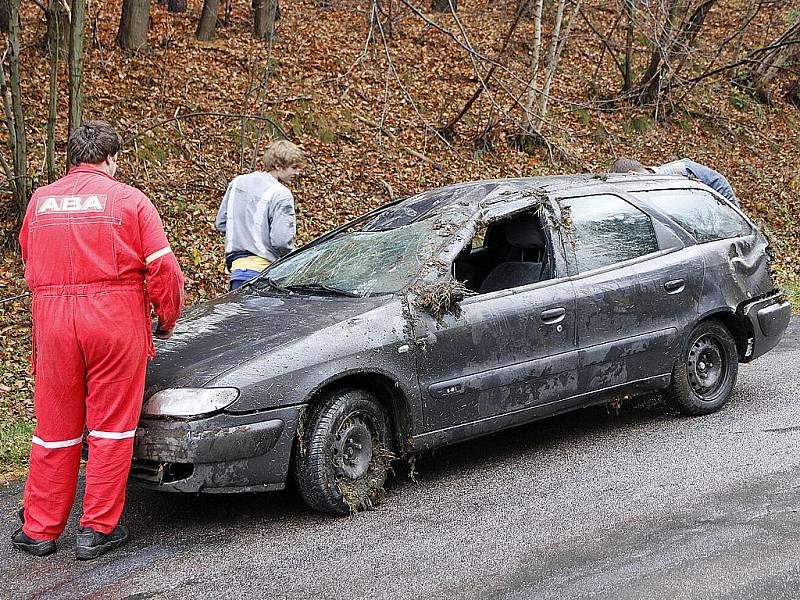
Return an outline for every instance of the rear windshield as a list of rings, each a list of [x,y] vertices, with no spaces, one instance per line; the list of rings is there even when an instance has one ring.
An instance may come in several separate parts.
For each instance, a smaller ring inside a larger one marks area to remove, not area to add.
[[[297,253],[266,270],[265,274],[274,282],[283,287],[302,286],[322,286],[347,292],[359,296],[379,295],[397,292],[407,286],[419,272],[423,264],[446,239],[433,234],[434,219],[426,219],[391,229],[374,231],[355,231],[343,234]]]
[[[632,194],[653,204],[693,236],[699,244],[701,243],[749,235],[753,232],[750,224],[731,206],[708,192],[701,190],[684,190],[637,191]]]

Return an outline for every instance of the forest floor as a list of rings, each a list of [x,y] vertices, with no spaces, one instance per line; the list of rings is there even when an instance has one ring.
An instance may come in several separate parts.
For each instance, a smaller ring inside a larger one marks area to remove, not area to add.
[[[426,13],[425,20],[397,1],[390,19],[368,26],[369,2],[344,0],[327,9],[307,0],[283,4],[274,43],[251,39],[248,1],[230,2],[232,10],[213,42],[200,42],[193,38],[202,1],[192,0],[186,13],[171,14],[154,2],[147,49],[128,53],[115,46],[120,0],[89,3],[84,82],[86,118],[107,119],[122,131],[127,143],[119,162],[118,178],[145,191],[158,207],[176,254],[186,274],[189,304],[219,294],[225,290],[221,239],[212,224],[228,180],[252,167],[266,140],[284,135],[301,145],[310,157],[295,191],[299,244],[391,199],[453,182],[499,177],[606,171],[614,157],[630,156],[650,165],[688,156],[728,175],[745,211],[767,231],[777,255],[773,269],[796,303],[800,297],[800,110],[776,97],[772,105],[761,104],[730,83],[730,72],[673,90],[671,103],[641,108],[614,97],[621,86],[621,74],[586,21],[577,19],[553,84],[545,135],[557,152],[541,147],[518,148],[513,142],[523,116],[517,105],[528,68],[532,23],[523,17],[488,89],[454,128],[452,141],[435,133],[458,113],[481,83],[466,47],[495,58],[514,19],[512,1],[464,0],[458,3],[458,22],[451,15]],[[22,299],[0,305],[0,480],[24,469],[33,417],[32,379],[27,370],[30,347],[30,300]],[[22,60],[26,117],[34,186],[47,182],[42,175],[48,95],[48,58],[42,42],[46,28],[43,13],[32,3],[24,3]],[[717,66],[734,61],[735,44],[722,43],[744,16],[743,3],[729,0],[711,10],[697,48],[697,75],[717,53]],[[26,291],[20,256],[8,247],[0,257],[0,300]],[[775,34],[775,14],[758,15],[737,48],[766,45]],[[610,31],[617,14],[597,0],[583,6],[595,29]],[[57,134],[61,169],[66,139],[66,71],[62,63]],[[18,226],[10,196],[6,194],[0,230],[3,239],[13,239]],[[649,51],[642,43],[633,60],[637,74],[645,69]],[[619,47],[621,31],[611,41]]]

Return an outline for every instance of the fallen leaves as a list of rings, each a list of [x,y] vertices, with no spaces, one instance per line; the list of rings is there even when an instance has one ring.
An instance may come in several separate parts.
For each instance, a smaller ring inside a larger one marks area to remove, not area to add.
[[[532,23],[522,21],[499,77],[456,126],[452,143],[444,143],[430,131],[455,117],[480,84],[469,56],[450,38],[405,10],[395,15],[395,35],[384,44],[374,26],[369,40],[368,3],[344,0],[326,9],[309,0],[285,4],[273,46],[250,37],[249,2],[233,2],[230,18],[213,42],[198,42],[193,37],[201,1],[192,0],[186,13],[174,15],[154,3],[148,49],[140,53],[122,52],[114,44],[121,0],[91,3],[85,63],[85,117],[111,120],[131,142],[122,150],[119,179],[142,189],[156,203],[186,277],[189,303],[224,292],[223,239],[213,228],[215,214],[228,180],[259,165],[252,152],[261,129],[262,143],[279,129],[238,115],[266,116],[306,150],[311,159],[295,189],[300,244],[380,204],[432,187],[475,179],[562,173],[575,168],[551,162],[545,147],[527,154],[511,147],[521,115],[512,94],[527,75]],[[747,212],[770,225],[780,243],[777,267],[787,275],[800,271],[800,112],[784,104],[766,108],[751,102],[735,109],[728,99],[737,92],[724,80],[711,80],[687,101],[692,114],[678,113],[666,120],[623,105],[601,110],[597,93],[613,94],[620,87],[619,74],[608,55],[598,69],[602,46],[577,22],[554,82],[549,136],[587,171],[604,171],[615,157],[626,155],[653,164],[687,156],[728,174]],[[32,414],[32,378],[26,373],[30,343],[28,304],[0,305],[0,412],[22,416]],[[42,184],[47,85],[46,54],[38,44],[46,31],[40,9],[26,2],[24,16],[24,94],[34,186]],[[496,56],[513,15],[512,2],[459,1],[459,15],[471,44],[485,55]],[[7,251],[0,262],[0,299],[25,291],[20,257]],[[62,65],[58,123],[59,159],[63,161],[67,119],[66,68]],[[585,6],[598,26],[607,31],[616,16],[609,7]],[[698,54],[712,56],[727,31],[708,22],[715,38],[703,39]],[[14,239],[17,223],[8,209],[0,221],[3,239]],[[769,20],[755,19],[752,36],[764,36]],[[645,49],[636,55],[637,67],[644,68]],[[436,16],[443,26],[453,27],[451,17]],[[388,70],[387,48],[395,74]]]

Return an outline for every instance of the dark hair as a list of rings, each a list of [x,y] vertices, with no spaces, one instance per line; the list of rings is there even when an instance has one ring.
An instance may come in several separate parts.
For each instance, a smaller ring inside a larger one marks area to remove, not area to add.
[[[71,165],[77,165],[82,163],[95,164],[105,161],[106,157],[116,155],[122,147],[122,138],[110,124],[104,121],[85,121],[70,134],[68,142],[68,155]]]
[[[647,169],[638,161],[628,158],[617,158],[613,163],[609,172],[616,173],[641,172]]]

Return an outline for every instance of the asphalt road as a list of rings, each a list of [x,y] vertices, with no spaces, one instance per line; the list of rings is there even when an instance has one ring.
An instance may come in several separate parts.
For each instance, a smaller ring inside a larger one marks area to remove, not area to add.
[[[749,365],[742,365],[734,398],[722,412],[702,418],[680,418],[655,399],[624,405],[616,415],[601,408],[589,409],[439,451],[418,460],[416,482],[403,475],[389,481],[387,502],[377,510],[341,520],[318,515],[303,507],[293,493],[227,496],[176,496],[130,489],[124,519],[135,537],[128,546],[93,562],[75,562],[73,547],[77,517],[74,513],[55,555],[37,560],[0,543],[0,598],[361,598],[714,599],[800,598],[800,322],[794,320],[780,348]],[[21,483],[0,489],[0,530],[10,535],[17,525],[15,511],[21,499]]]

